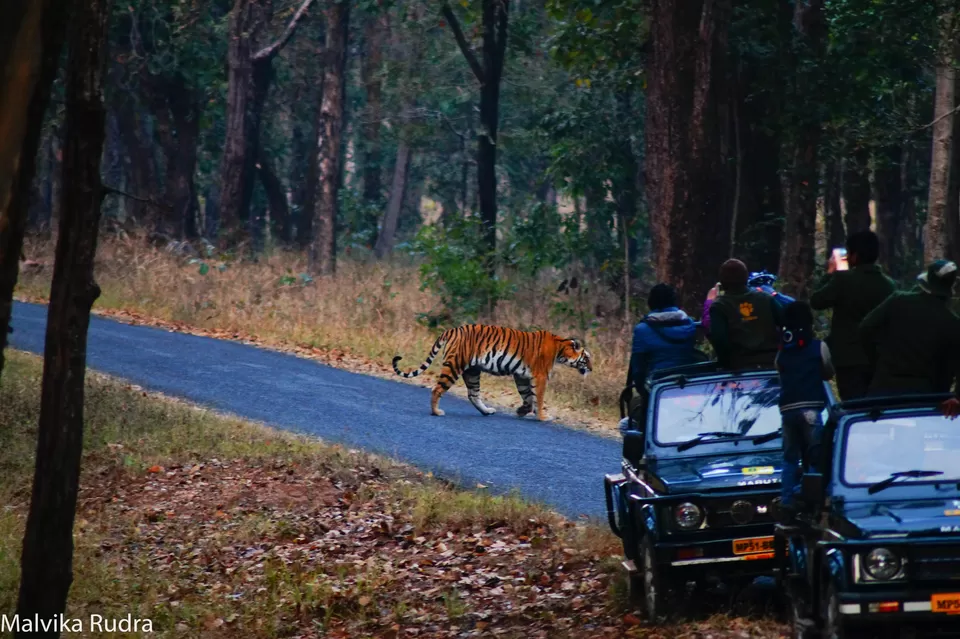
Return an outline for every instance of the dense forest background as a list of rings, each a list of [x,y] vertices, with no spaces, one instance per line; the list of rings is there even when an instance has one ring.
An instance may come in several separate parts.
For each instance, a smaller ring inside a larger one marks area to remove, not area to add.
[[[495,302],[547,272],[555,290],[590,281],[619,301],[610,312],[631,316],[649,284],[662,279],[679,286],[685,306],[693,310],[715,278],[718,263],[731,254],[780,275],[783,289],[804,296],[831,247],[841,245],[845,234],[873,225],[882,238],[882,263],[899,279],[913,278],[923,260],[958,256],[960,185],[954,152],[957,8],[955,0],[703,0],[590,0],[461,0],[457,3],[378,0],[132,0],[111,5],[105,85],[106,130],[101,174],[112,195],[105,200],[104,222],[113,233],[144,229],[155,243],[206,238],[209,251],[247,260],[277,249],[304,252],[312,276],[334,273],[337,260],[381,260],[398,253],[417,256],[424,284],[441,293],[447,313],[466,318],[489,315]],[[63,148],[64,70],[60,71],[44,122],[29,209],[29,227],[39,234],[56,227]]]

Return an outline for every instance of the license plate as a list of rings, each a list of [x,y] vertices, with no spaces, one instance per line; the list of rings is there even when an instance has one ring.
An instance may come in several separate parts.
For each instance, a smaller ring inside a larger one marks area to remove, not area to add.
[[[960,614],[960,593],[951,593],[947,594],[936,594],[931,596],[931,611],[935,613],[956,614]]]
[[[736,555],[747,555],[757,553],[766,553],[774,550],[774,536],[762,537],[737,539],[733,541],[733,553]]]

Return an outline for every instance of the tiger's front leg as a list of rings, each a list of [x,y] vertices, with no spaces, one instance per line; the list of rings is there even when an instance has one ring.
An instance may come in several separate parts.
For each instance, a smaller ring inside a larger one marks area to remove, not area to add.
[[[535,395],[532,384],[532,381],[528,378],[515,374],[514,377],[516,386],[523,403],[516,411],[518,416],[523,417],[533,412]]]
[[[479,368],[474,368],[464,371],[463,378],[468,390],[468,396],[469,400],[480,413],[484,415],[490,415],[495,413],[495,410],[486,406],[482,401],[480,397],[480,380],[481,372]]]
[[[544,404],[545,396],[545,392],[547,381],[547,375],[542,375],[534,378],[534,388],[536,396],[537,406],[537,414],[540,421],[549,421],[550,417],[546,413]]]

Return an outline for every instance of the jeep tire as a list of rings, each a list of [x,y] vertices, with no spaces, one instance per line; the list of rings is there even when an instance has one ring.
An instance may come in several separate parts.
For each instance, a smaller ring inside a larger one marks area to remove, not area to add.
[[[652,623],[657,623],[668,614],[668,608],[672,593],[656,562],[656,553],[652,542],[649,536],[644,536],[640,545],[639,569],[638,574],[639,579],[631,580],[631,586],[640,588],[639,598],[642,602],[644,614],[647,620]],[[634,581],[638,582],[635,586]]]

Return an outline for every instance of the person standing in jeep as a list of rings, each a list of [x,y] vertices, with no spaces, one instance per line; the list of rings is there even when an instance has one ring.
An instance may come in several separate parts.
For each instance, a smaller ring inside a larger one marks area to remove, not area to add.
[[[885,274],[876,262],[879,254],[879,239],[873,231],[865,230],[851,235],[846,241],[847,259],[850,269],[843,271],[837,270],[838,264],[832,255],[829,261],[826,278],[810,298],[810,306],[816,310],[833,309],[830,334],[826,341],[833,356],[839,395],[844,401],[866,396],[873,374],[873,370],[860,340],[858,331],[860,324],[867,315],[895,291],[895,282]]]
[[[671,286],[662,283],[654,286],[648,294],[648,307],[651,311],[634,327],[632,349],[628,373],[627,385],[642,393],[642,387],[647,376],[655,370],[695,363],[706,358],[695,348],[696,334],[696,325],[688,315],[677,307],[676,294]]]
[[[763,367],[773,368],[779,345],[779,327],[782,323],[782,310],[771,295],[748,287],[748,269],[741,260],[731,259],[722,264],[719,277],[721,292],[710,306],[709,313],[711,327],[709,337],[721,366],[732,369]]]
[[[860,326],[860,337],[869,359],[875,368],[868,394],[876,396],[913,393],[928,394],[949,392],[955,380],[960,350],[960,318],[949,309],[949,304],[958,275],[958,264],[948,260],[936,260],[917,279],[917,286],[913,291],[892,295],[866,316]]]

